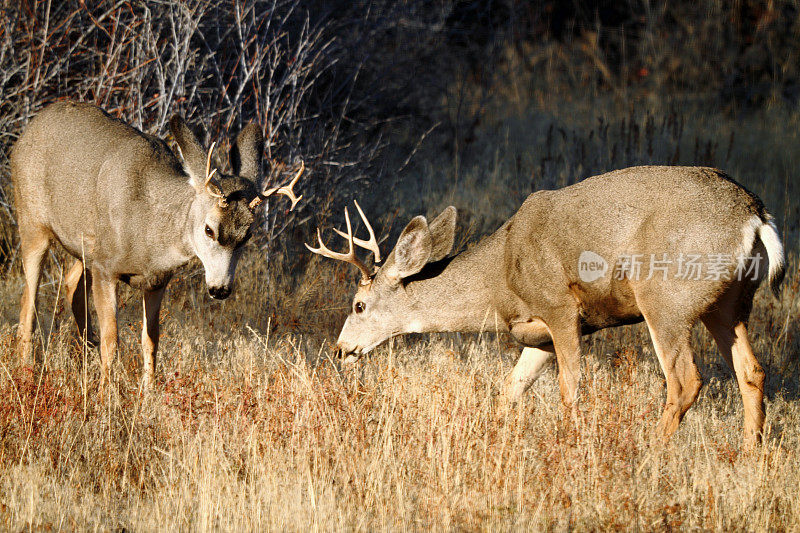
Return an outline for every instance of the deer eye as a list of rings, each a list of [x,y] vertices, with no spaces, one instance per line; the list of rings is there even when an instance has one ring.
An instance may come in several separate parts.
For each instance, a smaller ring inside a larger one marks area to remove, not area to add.
[[[359,301],[355,303],[354,309],[356,313],[363,313],[366,307],[364,303]]]
[[[214,232],[211,228],[210,226],[206,225],[205,228],[205,235],[211,239],[213,240],[214,238]]]

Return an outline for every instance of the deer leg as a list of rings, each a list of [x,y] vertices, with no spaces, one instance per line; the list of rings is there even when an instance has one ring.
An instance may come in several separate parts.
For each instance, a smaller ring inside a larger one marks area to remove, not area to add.
[[[93,295],[94,304],[97,312],[100,332],[101,380],[101,391],[108,381],[110,368],[116,355],[118,341],[117,330],[116,280],[105,278],[94,272],[95,281]]]
[[[577,318],[569,327],[550,327],[551,334],[558,364],[558,377],[561,396],[563,405],[568,408],[573,407],[577,398],[578,387],[581,376],[580,359],[580,332]]]
[[[746,326],[745,322],[738,322],[734,328],[733,361],[735,371],[743,400],[744,410],[744,438],[748,446],[752,447],[761,441],[765,417],[764,409],[763,396],[765,373],[761,366],[755,357],[748,339]]]
[[[525,391],[541,376],[545,369],[546,364],[554,357],[555,350],[552,344],[537,348],[532,348],[528,347],[524,348],[517,363],[511,373],[506,380],[504,394],[508,402],[513,405],[518,402]]]
[[[691,345],[691,327],[672,327],[656,325],[651,319],[645,317],[655,350],[667,382],[667,397],[663,413],[658,426],[658,431],[665,443],[670,437],[674,433],[683,417],[696,399],[702,384],[702,380],[694,361],[694,356]]]
[[[88,296],[91,289],[91,284],[92,280],[90,271],[84,271],[84,264],[81,260],[77,260],[70,269],[66,277],[65,281],[67,292],[67,299],[69,303],[76,321],[79,333],[89,346],[93,347],[97,345],[98,341],[93,333],[89,314],[88,301]]]
[[[36,303],[39,283],[43,262],[50,243],[49,236],[45,230],[25,229],[23,224],[20,224],[21,242],[21,254],[25,280],[25,284],[21,298],[19,326],[17,334],[20,360],[22,364],[33,363],[33,355],[34,351],[32,339],[35,323]]]
[[[765,373],[754,355],[748,339],[746,325],[744,321],[737,321],[725,316],[721,311],[702,318],[704,323],[714,339],[724,360],[735,373],[742,398],[744,411],[744,439],[747,447],[753,447],[761,441],[765,416],[763,400]]]
[[[148,291],[144,291],[143,300],[143,314],[142,337],[143,359],[143,385],[145,389],[150,389],[154,379],[154,375],[159,336],[159,317],[160,309],[163,298],[165,292],[165,288]]]

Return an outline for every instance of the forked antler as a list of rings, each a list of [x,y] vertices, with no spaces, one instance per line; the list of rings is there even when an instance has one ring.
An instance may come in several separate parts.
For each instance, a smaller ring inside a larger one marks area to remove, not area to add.
[[[357,202],[355,202],[356,207],[370,235],[369,241],[365,241],[354,237],[347,208],[344,209],[347,231],[346,233],[334,228],[335,232],[347,239],[349,248],[347,253],[341,253],[333,252],[324,245],[319,228],[317,230],[317,238],[319,245],[316,249],[307,244],[304,245],[312,252],[332,259],[339,260],[355,265],[362,273],[362,283],[368,282],[371,278],[372,274],[365,264],[355,255],[355,245],[372,251],[375,257],[375,263],[380,263],[380,250],[373,230],[366,217]]]
[[[281,194],[287,196],[291,202],[290,210],[293,210],[298,202],[302,199],[302,195],[298,197],[293,190],[293,188],[299,179],[304,170],[304,162],[301,161],[300,168],[292,179],[287,185],[275,187],[269,189],[255,197],[249,204],[250,209],[252,210],[259,206],[264,200],[274,194]]]
[[[366,241],[353,236],[354,243],[359,246],[372,252],[374,256],[374,261],[376,264],[381,262],[380,249],[373,230],[367,218],[360,207],[357,201],[353,201],[365,225],[370,237],[369,241]],[[335,227],[334,231],[341,236],[346,238],[349,236]]]

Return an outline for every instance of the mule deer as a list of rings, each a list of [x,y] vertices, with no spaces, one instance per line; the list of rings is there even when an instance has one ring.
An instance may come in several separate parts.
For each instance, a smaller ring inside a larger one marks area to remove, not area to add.
[[[171,118],[170,129],[178,148],[179,158],[162,140],[139,131],[92,105],[61,101],[42,110],[15,144],[10,158],[25,279],[18,334],[20,354],[23,361],[31,360],[36,298],[43,260],[52,241],[58,241],[76,260],[65,279],[68,299],[80,330],[87,340],[92,337],[86,304],[90,290],[94,288],[93,298],[100,325],[101,383],[105,382],[117,348],[116,285],[120,280],[143,291],[143,380],[148,386],[152,380],[159,335],[159,312],[165,288],[175,270],[196,256],[202,261],[209,293],[213,298],[224,299],[231,293],[237,263],[254,221],[254,209],[274,192],[290,197],[293,209],[298,200],[292,189],[302,171],[302,167],[288,186],[262,191],[260,172],[264,135],[254,123],[244,128],[231,149],[232,175],[223,175],[212,163],[213,145],[207,153],[179,115]]]
[[[382,266],[371,271],[355,255],[354,244],[374,251],[376,264],[381,261],[372,230],[362,212],[371,240],[355,240],[346,210],[348,254],[330,252],[318,234],[319,246],[310,251],[356,265],[363,273],[349,314],[337,341],[350,362],[392,336],[411,332],[458,331],[467,332],[494,329],[508,333],[525,347],[506,383],[506,395],[514,403],[542,372],[545,363],[555,355],[562,402],[569,407],[576,399],[580,374],[580,337],[604,328],[645,321],[667,382],[667,401],[658,427],[666,441],[698,395],[701,383],[690,343],[692,326],[699,320],[708,328],[728,366],[734,370],[743,399],[745,437],[749,444],[760,439],[764,421],[763,398],[764,372],[752,352],[746,329],[755,291],[765,275],[776,295],[784,273],[783,249],[772,218],[759,199],[718,170],[709,168],[648,166],[624,169],[587,179],[564,189],[532,193],[515,214],[494,233],[466,251],[451,258],[457,210],[451,206],[430,223],[422,216],[414,217],[401,233],[395,247]]]

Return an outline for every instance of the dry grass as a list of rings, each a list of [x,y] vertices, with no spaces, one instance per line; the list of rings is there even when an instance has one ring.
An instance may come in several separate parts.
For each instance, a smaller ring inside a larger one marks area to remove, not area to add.
[[[794,257],[780,303],[761,291],[752,323],[754,347],[769,372],[766,445],[751,455],[740,451],[742,411],[736,382],[722,365],[708,336],[698,327],[695,342],[706,386],[671,443],[665,447],[650,440],[664,399],[664,383],[644,328],[637,326],[602,332],[585,344],[584,379],[577,423],[560,408],[555,371],[548,372],[516,412],[505,412],[496,394],[518,350],[494,335],[417,337],[393,341],[353,369],[339,370],[322,338],[335,335],[336,319],[310,334],[295,334],[288,319],[268,334],[249,329],[240,314],[274,325],[261,304],[246,294],[259,279],[258,271],[245,269],[240,290],[230,303],[212,305],[185,279],[171,287],[165,314],[158,383],[155,392],[143,396],[137,388],[139,307],[133,291],[122,291],[122,355],[116,371],[117,385],[102,402],[94,398],[99,374],[97,354],[88,352],[87,367],[67,311],[52,302],[57,289],[44,290],[41,321],[47,334],[48,373],[41,375],[14,365],[12,310],[6,306],[20,281],[3,281],[4,316],[0,331],[0,528],[7,529],[313,529],[640,529],[797,530],[800,526],[800,403],[798,399],[796,326],[785,329],[800,307],[798,264]],[[347,295],[328,287],[348,287],[349,273],[338,268],[310,269],[291,292],[274,279],[275,291],[286,291],[286,301],[264,297],[280,310],[291,304],[325,310],[326,300],[345,301]]]
[[[664,400],[664,383],[644,327],[636,326],[600,332],[585,343],[584,376],[577,424],[561,410],[554,369],[535,385],[518,411],[505,413],[496,393],[520,351],[503,337],[466,335],[409,336],[382,347],[354,369],[339,369],[329,349],[346,314],[355,274],[345,266],[298,256],[275,245],[268,255],[252,246],[240,264],[237,293],[221,304],[207,298],[198,266],[184,271],[169,287],[163,315],[156,391],[144,396],[138,390],[140,295],[124,287],[120,294],[121,355],[115,369],[116,385],[101,403],[96,397],[100,358],[76,341],[71,317],[59,299],[61,268],[51,261],[41,293],[39,317],[48,370],[44,375],[17,366],[13,342],[21,283],[17,264],[0,283],[0,529],[33,529],[381,529],[629,529],[800,530],[800,386],[798,382],[800,291],[797,251],[797,196],[782,193],[795,189],[795,115],[750,118],[747,129],[717,117],[687,124],[680,135],[670,133],[621,152],[622,127],[609,108],[600,111],[611,125],[608,143],[598,141],[597,117],[581,118],[581,108],[565,106],[564,116],[583,127],[583,138],[565,122],[568,133],[552,143],[546,139],[558,113],[501,121],[500,135],[487,134],[474,149],[474,164],[461,164],[461,175],[432,159],[416,168],[390,198],[374,199],[370,213],[395,203],[378,222],[380,233],[398,230],[410,212],[455,202],[474,233],[484,233],[509,214],[529,187],[556,186],[598,166],[622,166],[650,157],[656,161],[682,150],[681,162],[692,158],[691,147],[707,139],[725,147],[731,131],[738,132],[726,161],[716,161],[760,194],[780,221],[789,253],[789,272],[779,301],[760,291],[751,322],[752,343],[767,371],[767,433],[764,446],[752,455],[741,451],[742,408],[737,387],[705,331],[697,327],[695,343],[705,387],[668,447],[650,440]],[[544,159],[550,151],[563,156],[554,162]]]

